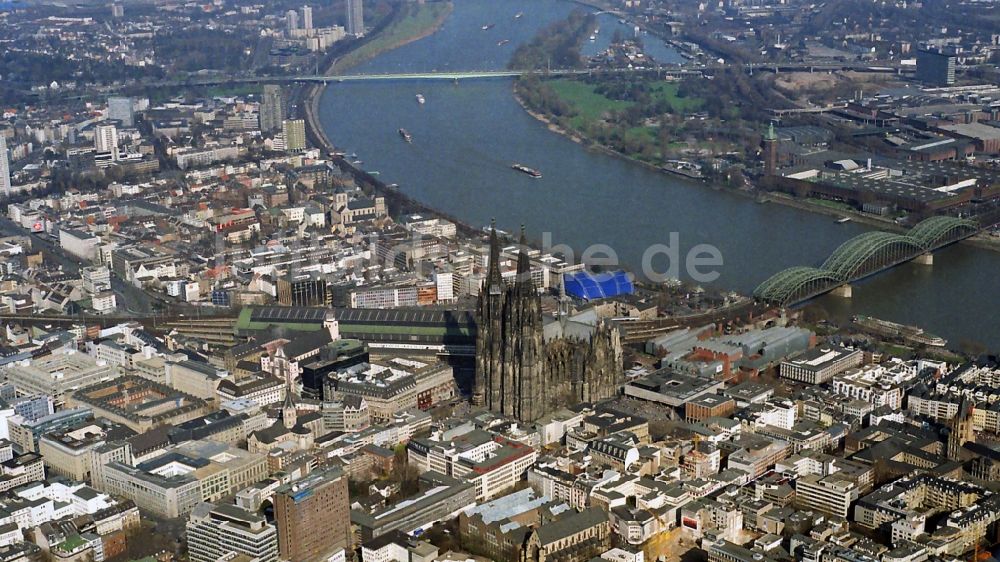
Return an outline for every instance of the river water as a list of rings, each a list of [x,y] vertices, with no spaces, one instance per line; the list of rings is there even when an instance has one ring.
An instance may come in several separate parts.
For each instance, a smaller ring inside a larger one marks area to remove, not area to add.
[[[577,253],[598,243],[612,249],[626,266],[639,271],[646,251],[654,245],[677,246],[678,276],[688,279],[682,263],[693,246],[707,244],[717,247],[723,261],[714,284],[746,293],[778,270],[795,265],[818,265],[837,246],[866,228],[855,223],[837,224],[829,217],[773,204],[759,204],[748,198],[688,182],[581,146],[553,132],[523,111],[513,98],[511,80],[481,80],[456,83],[438,81],[342,83],[329,85],[320,103],[320,119],[331,141],[350,152],[356,152],[368,171],[377,171],[385,183],[397,183],[411,196],[475,225],[485,225],[495,216],[499,227],[513,232],[523,223],[532,239],[540,242],[547,235],[553,243],[570,245]],[[953,246],[936,254],[934,266],[905,265],[855,285],[853,300],[826,296],[817,301],[837,318],[861,313],[918,325],[957,344],[972,340],[1000,350],[1000,323],[995,320],[1000,306],[994,293],[1000,268],[1000,254],[965,246]],[[455,0],[455,10],[437,34],[378,57],[353,70],[360,73],[503,69],[516,45],[530,39],[541,28],[568,15],[577,6],[565,0]],[[584,50],[601,48],[619,24],[612,16],[601,15],[599,37]],[[510,170],[511,162],[521,162],[544,172],[541,180]],[[658,42],[654,56],[662,62],[678,62],[677,55]],[[662,254],[652,262],[658,272],[666,271],[673,261]],[[403,143],[396,130],[405,128],[413,135],[413,144]],[[419,106],[414,96],[424,94],[427,103]]]

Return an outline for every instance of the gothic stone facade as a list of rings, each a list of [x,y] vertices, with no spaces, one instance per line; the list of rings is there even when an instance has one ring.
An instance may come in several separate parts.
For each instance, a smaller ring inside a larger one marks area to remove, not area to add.
[[[531,278],[529,261],[526,252],[519,253],[516,276],[513,283],[504,282],[499,269],[499,245],[495,231],[491,232],[488,274],[479,295],[477,313],[478,329],[474,402],[502,415],[525,421],[534,421],[562,407],[611,398],[616,394],[623,380],[622,350],[618,329],[602,321],[588,337],[565,337],[561,335],[546,339],[541,309],[541,300]],[[522,236],[522,248],[526,246]]]

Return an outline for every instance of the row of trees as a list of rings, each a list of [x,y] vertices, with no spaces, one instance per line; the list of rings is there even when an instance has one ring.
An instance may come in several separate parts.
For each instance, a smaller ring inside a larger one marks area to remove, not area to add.
[[[168,61],[173,70],[180,71],[194,72],[205,69],[233,71],[243,68],[248,60],[243,50],[250,44],[245,37],[224,31],[200,28],[196,29],[182,30],[154,36],[153,47],[159,61]]]
[[[567,19],[555,23],[544,29],[529,42],[518,47],[512,56],[509,67],[514,70],[535,70],[581,68],[586,67],[586,62],[579,52],[582,43],[596,26],[596,17],[578,9],[572,12]]]
[[[570,118],[577,115],[577,111],[557,94],[553,89],[536,75],[525,75],[518,80],[517,86],[518,94],[526,105],[533,110],[558,119],[563,118]]]
[[[93,82],[106,84],[115,81],[147,77],[158,78],[157,74],[158,69],[154,70],[89,59],[71,59],[57,51],[53,54],[35,53],[24,51],[4,51],[0,56],[0,73],[3,77],[3,84],[0,89],[15,89],[19,86],[26,89],[33,85],[50,83],[54,81],[61,84],[72,81]]]
[[[718,71],[712,79],[704,78],[689,79],[680,83],[678,97],[701,97],[704,101],[702,109],[712,117],[734,120],[739,119],[761,123],[767,122],[771,118],[770,109],[778,109],[791,107],[790,103],[773,90],[762,78],[749,76],[739,68],[728,67]]]

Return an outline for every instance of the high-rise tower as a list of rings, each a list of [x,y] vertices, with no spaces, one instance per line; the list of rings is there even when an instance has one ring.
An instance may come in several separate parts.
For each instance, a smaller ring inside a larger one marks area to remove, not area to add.
[[[272,132],[281,129],[282,123],[285,118],[285,100],[280,86],[276,85],[264,85],[262,99],[259,112],[260,127],[262,132]]]
[[[8,196],[11,194],[11,179],[8,155],[6,143],[6,138],[0,133],[0,191],[3,195]]]
[[[134,126],[134,100],[130,97],[113,96],[108,98],[108,120],[116,122],[126,129]]]
[[[117,127],[110,125],[101,125],[96,128],[94,136],[94,141],[95,151],[100,154],[110,154],[111,161],[116,161],[119,159]]]
[[[309,5],[301,7],[301,14],[302,28],[307,31],[312,30],[313,28],[313,24],[312,9]]]
[[[329,560],[343,551],[350,551],[352,541],[347,477],[340,468],[331,468],[324,471],[313,473],[299,480],[288,483],[276,489],[273,498],[274,511],[278,532],[279,555],[281,559],[299,562],[317,562]]]
[[[364,35],[365,31],[364,24],[362,0],[346,0],[346,34],[359,37]]]

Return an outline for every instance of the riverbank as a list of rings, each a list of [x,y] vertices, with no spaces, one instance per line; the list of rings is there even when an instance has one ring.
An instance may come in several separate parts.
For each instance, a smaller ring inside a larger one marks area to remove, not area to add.
[[[855,209],[840,208],[819,204],[779,192],[729,188],[707,182],[672,174],[686,184],[697,185],[719,191],[723,191],[754,200],[762,204],[772,203],[830,217],[835,220],[847,217],[853,222],[884,231],[904,234],[908,229],[891,219],[864,213]],[[546,126],[549,131],[556,133],[589,150],[597,151],[664,174],[671,174],[658,166],[631,156],[608,146],[599,143],[575,130],[566,128],[558,123],[548,115],[531,107],[519,93],[516,81],[513,86],[513,97],[521,108],[529,115]],[[983,233],[962,241],[965,244],[1000,253],[1000,238]]]
[[[427,4],[416,4],[403,7],[400,12],[392,16],[393,20],[375,32],[374,36],[359,44],[357,48],[335,59],[324,71],[328,74],[336,74],[373,58],[381,54],[430,36],[439,30],[453,10],[452,1]],[[309,86],[303,97],[306,131],[307,136],[311,142],[325,152],[334,153],[335,147],[326,134],[318,118],[319,103],[326,85]]]
[[[452,1],[421,4],[409,4],[401,8],[401,13],[381,31],[378,36],[367,42],[336,60],[330,69],[332,74],[340,73],[374,58],[384,53],[423,39],[437,32],[449,17],[454,7]]]
[[[375,36],[369,38],[354,49],[337,58],[324,70],[328,74],[339,73],[388,51],[398,48],[427,37],[438,31],[450,15],[454,7],[451,1],[426,4],[416,4],[404,6],[386,25],[375,31]],[[327,136],[318,118],[320,100],[326,85],[308,86],[303,98],[304,113],[307,139],[326,153],[333,153],[335,148],[332,142]]]
[[[336,155],[335,146],[326,133],[319,119],[319,105],[326,85],[313,85],[303,95],[306,135],[310,142],[324,152],[342,169],[349,170],[358,186],[384,196],[393,214],[422,213],[453,222],[460,233],[468,236],[481,235],[481,230],[459,219],[412,198],[396,189],[391,188],[375,176],[356,166],[347,159]],[[344,71],[388,51],[401,47],[432,35],[439,30],[454,9],[451,1],[432,4],[415,4],[402,9],[409,10],[432,7],[434,18],[418,17],[415,22],[406,23],[407,14],[397,15],[400,20],[390,22],[378,32],[382,35],[362,44],[356,49],[335,60],[326,70],[328,74]],[[350,56],[365,50],[363,55]],[[350,57],[351,63],[341,63]],[[414,18],[412,10],[408,16]]]
[[[335,59],[324,71],[328,74],[336,74],[376,57],[381,54],[427,37],[438,31],[450,15],[454,7],[451,1],[427,4],[416,4],[404,6],[385,26],[375,32],[375,36],[369,38],[354,49]],[[334,145],[326,135],[318,119],[318,107],[325,85],[315,85],[308,88],[303,97],[306,129],[307,136],[316,146],[329,153],[334,151]]]

